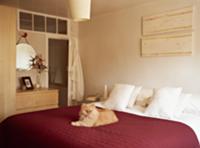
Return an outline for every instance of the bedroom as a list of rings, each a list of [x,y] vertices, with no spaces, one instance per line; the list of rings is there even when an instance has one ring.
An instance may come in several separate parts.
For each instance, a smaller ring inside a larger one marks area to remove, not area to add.
[[[91,20],[78,23],[73,22],[71,26],[72,34],[78,41],[85,85],[85,97],[96,95],[102,95],[104,91],[104,86],[107,85],[110,92],[113,85],[117,83],[130,84],[147,88],[154,88],[156,89],[167,86],[174,87],[182,87],[184,93],[199,94],[200,86],[198,85],[200,81],[199,74],[200,53],[198,50],[200,45],[198,39],[200,35],[199,23],[199,14],[200,4],[199,0],[157,0],[145,1],[120,0],[113,2],[94,0],[92,3]],[[195,15],[192,29],[193,37],[193,42],[192,55],[155,56],[145,57],[141,57],[141,48],[140,41],[143,36],[142,31],[142,17],[147,16],[156,15],[182,9],[193,6]],[[13,52],[7,53],[2,50],[4,48],[11,44],[15,44],[18,38],[18,34],[14,35],[7,32],[3,35],[3,31],[1,29],[1,45],[1,53],[6,54],[10,58],[5,59],[5,63],[10,65],[4,66],[1,62],[3,69],[0,74],[1,76],[1,89],[5,92],[0,92],[1,100],[1,116],[6,117],[15,112],[15,97],[17,84],[15,84],[16,80],[15,56]],[[38,12],[42,14],[48,14],[54,16],[58,15],[64,17],[66,9],[64,8],[65,2],[61,5],[52,5],[53,1],[50,1],[48,6],[42,1],[35,6],[33,1],[30,2],[13,0],[8,2],[4,1],[0,2],[4,5],[12,6],[20,4],[20,9],[26,9],[31,12]],[[46,40],[44,36],[29,31],[25,31],[28,33],[28,40],[32,46],[42,51],[47,47],[46,46]],[[6,39],[6,35],[11,35],[14,41]],[[34,83],[35,76],[31,76],[33,83]],[[198,97],[194,103],[199,103]],[[44,51],[43,53],[43,57],[47,58]],[[0,61],[4,61],[4,58],[0,57]],[[10,73],[9,78],[4,75]],[[46,80],[42,80],[45,86]],[[12,28],[14,33],[16,28]],[[197,114],[199,110],[197,106]],[[14,38],[17,36],[16,41]],[[41,6],[40,8],[36,6]]]

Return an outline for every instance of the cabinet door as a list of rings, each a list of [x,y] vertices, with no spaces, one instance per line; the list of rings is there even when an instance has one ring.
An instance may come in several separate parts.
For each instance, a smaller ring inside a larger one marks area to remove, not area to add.
[[[33,25],[32,21],[33,19],[32,18],[32,14],[23,12],[20,12],[19,15],[20,19],[19,17],[20,21],[20,29],[32,30],[33,29]]]

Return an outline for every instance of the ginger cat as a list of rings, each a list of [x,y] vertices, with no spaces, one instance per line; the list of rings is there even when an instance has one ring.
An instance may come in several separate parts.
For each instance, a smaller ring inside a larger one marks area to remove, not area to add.
[[[93,104],[82,104],[81,109],[79,113],[79,119],[80,120],[76,121],[70,123],[74,126],[78,126],[93,127],[100,126],[117,122],[118,120],[117,116],[115,115],[114,111],[106,109],[97,109],[95,105]]]

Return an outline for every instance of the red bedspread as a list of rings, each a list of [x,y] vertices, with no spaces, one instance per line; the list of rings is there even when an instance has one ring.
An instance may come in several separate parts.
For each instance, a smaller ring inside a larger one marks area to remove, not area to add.
[[[78,116],[79,107],[70,107],[68,108],[64,108],[44,111],[25,114],[18,115],[11,117],[6,120],[1,124],[0,135],[2,142],[2,134],[4,138],[4,143],[6,143],[8,148],[14,147],[19,148],[200,148],[197,138],[193,131],[187,126],[183,124],[176,122],[162,120],[150,118],[142,117],[125,113],[120,112],[116,112],[120,122],[114,124],[105,126],[92,128],[78,127],[74,127],[70,125],[70,121],[77,120]],[[0,145],[1,148],[4,146]]]

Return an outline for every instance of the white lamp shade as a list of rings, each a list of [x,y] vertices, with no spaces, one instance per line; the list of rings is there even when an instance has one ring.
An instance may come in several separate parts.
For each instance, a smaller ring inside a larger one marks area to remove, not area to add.
[[[90,19],[91,5],[91,0],[68,0],[69,2],[69,6],[71,18],[75,21],[83,21],[88,20]]]

